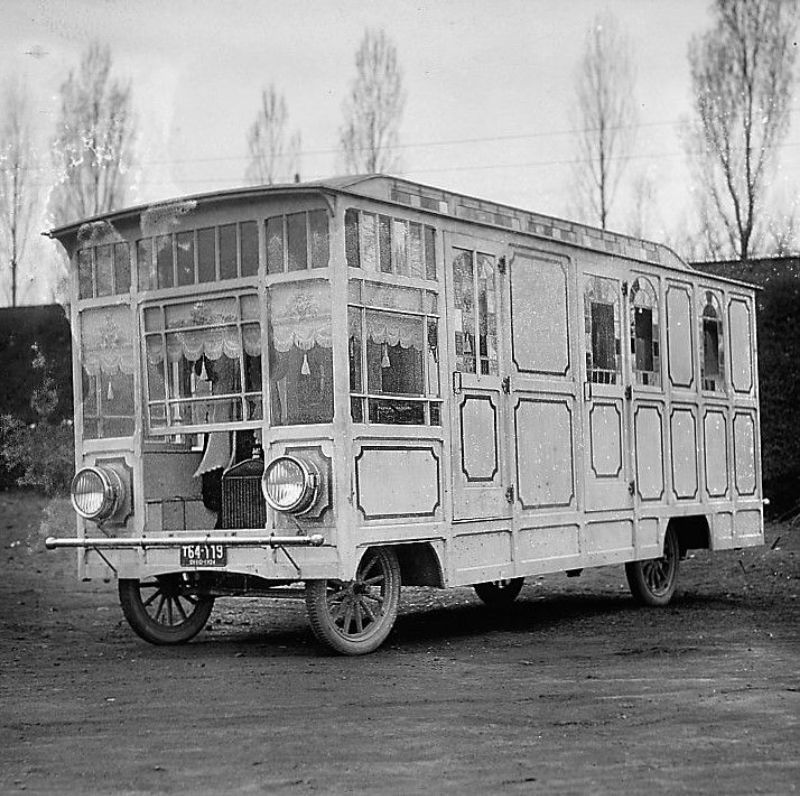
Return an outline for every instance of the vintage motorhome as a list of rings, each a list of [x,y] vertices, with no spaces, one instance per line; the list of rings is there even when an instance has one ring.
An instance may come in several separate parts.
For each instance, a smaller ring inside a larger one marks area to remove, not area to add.
[[[739,548],[763,543],[754,295],[748,286],[696,272],[663,246],[385,176],[376,175],[211,193],[113,213],[54,230],[72,262],[76,459],[72,498],[78,517],[77,536],[46,540],[49,547],[76,547],[81,578],[117,578],[122,609],[133,630],[153,644],[186,642],[204,627],[218,595],[304,596],[313,632],[326,645],[347,655],[372,651],[384,641],[396,619],[401,585],[474,586],[482,600],[500,608],[515,598],[526,576],[624,563],[633,595],[644,604],[666,604],[674,592],[679,560],[690,548]]]

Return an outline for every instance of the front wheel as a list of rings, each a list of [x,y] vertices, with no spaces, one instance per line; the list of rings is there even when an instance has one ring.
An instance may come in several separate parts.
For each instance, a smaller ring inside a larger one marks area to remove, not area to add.
[[[400,568],[395,552],[387,547],[368,550],[359,563],[355,578],[349,581],[331,580],[311,580],[306,582],[306,604],[310,625],[317,639],[338,653],[349,655],[367,654],[378,648],[388,636],[397,617],[401,582]]]
[[[633,597],[638,603],[651,606],[664,606],[669,603],[676,589],[680,556],[679,544],[675,531],[669,526],[665,537],[663,554],[660,558],[626,563],[625,567],[626,575]]]
[[[184,643],[194,637],[206,624],[214,605],[214,598],[196,593],[187,577],[179,573],[172,573],[142,581],[137,579],[120,579],[118,583],[119,597],[124,616],[133,630],[144,640],[157,645],[171,645]]]
[[[477,595],[481,601],[491,608],[505,608],[512,604],[519,594],[522,588],[524,582],[524,578],[514,578],[476,584],[473,587]]]

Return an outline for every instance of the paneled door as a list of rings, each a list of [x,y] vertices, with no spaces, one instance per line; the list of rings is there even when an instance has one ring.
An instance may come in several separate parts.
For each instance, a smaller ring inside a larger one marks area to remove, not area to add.
[[[583,300],[586,361],[584,379],[584,439],[586,506],[587,511],[628,508],[632,506],[629,424],[629,407],[625,404],[627,390],[625,344],[628,338],[625,326],[626,318],[622,280],[611,274],[587,273],[583,279]]]
[[[502,328],[501,276],[498,269],[500,256],[498,246],[468,236],[448,235],[446,240],[448,316],[450,320],[449,360],[453,365],[451,380],[452,399],[450,416],[451,432],[453,519],[458,520],[510,517],[511,509],[506,493],[504,457],[505,447],[506,408],[502,386],[502,355],[499,335]]]

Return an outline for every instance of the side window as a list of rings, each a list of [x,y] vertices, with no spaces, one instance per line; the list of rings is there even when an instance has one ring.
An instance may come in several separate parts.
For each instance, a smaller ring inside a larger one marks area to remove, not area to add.
[[[329,239],[328,216],[324,209],[272,217],[266,219],[267,274],[274,274],[327,267],[329,263]]]
[[[660,349],[659,342],[659,314],[657,294],[651,282],[647,278],[639,277],[632,284],[630,291],[630,338],[633,379],[636,384],[646,386],[659,386],[661,382]]]
[[[80,249],[77,256],[79,277],[79,298],[83,299],[130,293],[131,286],[131,269],[130,248],[128,243],[106,244]]]
[[[702,390],[722,392],[725,390],[724,375],[724,348],[722,312],[720,299],[713,291],[707,290],[704,294],[701,304],[700,321],[701,327],[700,331],[702,348],[701,365]]]
[[[439,399],[440,391],[438,371],[439,353],[438,319],[426,313],[436,308],[431,305],[411,313],[355,306],[349,308],[349,339],[351,412],[354,422],[423,425],[440,425]]]
[[[584,312],[586,343],[587,380],[594,383],[617,384],[621,373],[620,314],[616,281],[596,276],[588,276],[584,296]]]
[[[488,375],[498,375],[497,336],[497,293],[495,259],[492,255],[464,249],[456,249],[453,261],[453,277],[455,310],[454,329],[456,356],[456,369],[461,372]]]

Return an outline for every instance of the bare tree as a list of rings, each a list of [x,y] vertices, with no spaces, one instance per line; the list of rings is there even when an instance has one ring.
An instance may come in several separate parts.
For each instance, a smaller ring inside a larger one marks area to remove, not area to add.
[[[0,132],[0,241],[2,245],[3,259],[9,266],[11,306],[16,306],[18,301],[18,269],[24,255],[39,202],[36,186],[33,179],[33,170],[35,166],[35,152],[32,142],[29,112],[26,87],[16,79],[9,79],[3,87]]]
[[[294,132],[287,142],[287,129],[288,113],[284,97],[277,92],[273,84],[262,91],[260,108],[256,119],[249,130],[247,141],[250,160],[246,172],[245,179],[251,184],[256,185],[290,181],[297,171],[301,142],[300,132]]]
[[[53,147],[54,157],[60,177],[51,197],[51,207],[56,225],[116,209],[124,203],[129,180],[128,174],[132,161],[132,149],[135,135],[130,84],[123,84],[111,77],[112,61],[109,47],[94,42],[86,49],[77,72],[72,69],[60,89],[61,111],[58,133]]]
[[[766,220],[762,218],[769,171],[774,162],[775,150],[788,131],[796,45],[793,38],[797,23],[798,0],[715,0],[716,23],[711,30],[692,39],[689,54],[696,117],[686,139],[690,158],[693,163],[701,209],[707,208],[702,234],[710,244],[710,255],[721,247],[724,255],[747,259],[765,234]]]
[[[639,238],[653,237],[657,213],[657,189],[655,176],[646,170],[641,170],[630,180],[632,202],[625,231],[632,236]]]
[[[584,53],[577,72],[575,118],[578,134],[578,158],[574,170],[578,210],[587,221],[598,224],[605,230],[626,163],[626,157],[634,144],[637,113],[634,98],[635,79],[628,39],[620,29],[614,17],[609,12],[596,16],[586,35]]]
[[[350,173],[368,173],[389,172],[397,169],[398,163],[394,150],[398,141],[398,135],[405,99],[402,83],[402,74],[398,61],[396,48],[383,31],[366,30],[356,55],[356,76],[344,106],[345,123],[340,132],[340,144],[346,170]]]

